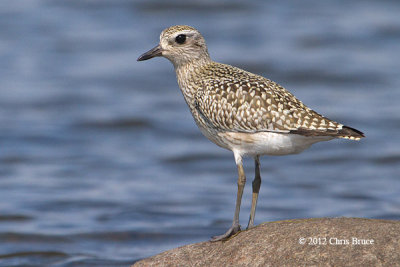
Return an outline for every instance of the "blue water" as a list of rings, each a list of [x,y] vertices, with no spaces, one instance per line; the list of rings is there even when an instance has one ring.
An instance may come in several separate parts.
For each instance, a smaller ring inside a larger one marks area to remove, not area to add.
[[[400,18],[400,1],[182,1],[74,0],[56,1],[23,0],[0,1],[0,266],[126,266],[137,260],[180,245],[207,240],[214,235],[223,233],[231,224],[236,196],[236,169],[231,152],[221,149],[202,136],[193,121],[177,85],[172,65],[167,60],[159,58],[144,62],[135,62],[138,56],[157,44],[160,30],[175,24],[187,24],[198,28],[205,36],[212,58],[265,76],[282,84],[310,107],[331,118],[363,131],[367,137],[360,142],[337,140],[317,144],[300,155],[281,157],[263,157],[261,163],[263,180],[255,223],[294,218],[345,216],[390,219],[400,219]],[[246,226],[250,207],[253,161],[245,160],[248,183],[242,204],[241,223]]]

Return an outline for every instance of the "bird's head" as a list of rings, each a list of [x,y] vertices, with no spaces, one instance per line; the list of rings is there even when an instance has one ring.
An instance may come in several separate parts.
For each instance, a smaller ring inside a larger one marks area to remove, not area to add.
[[[155,57],[162,56],[170,60],[176,68],[191,62],[209,60],[209,56],[204,38],[199,31],[192,27],[183,25],[179,25],[177,26],[173,26],[166,29],[160,34],[160,42],[157,46],[140,56],[137,60],[140,61],[146,60]]]

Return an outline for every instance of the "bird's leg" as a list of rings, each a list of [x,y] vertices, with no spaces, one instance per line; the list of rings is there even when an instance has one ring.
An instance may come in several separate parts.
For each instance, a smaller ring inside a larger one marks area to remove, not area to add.
[[[238,169],[238,187],[236,205],[235,212],[232,225],[225,234],[217,236],[214,236],[211,240],[211,242],[214,242],[224,240],[235,234],[240,231],[239,216],[240,211],[241,201],[246,180],[245,172],[244,171],[242,161],[240,156],[235,155],[235,157]]]
[[[247,228],[248,229],[252,228],[254,225],[255,214],[259,191],[261,183],[260,168],[259,156],[256,156],[255,159],[255,177],[252,183],[252,187],[253,191],[252,196],[252,202],[250,216]]]

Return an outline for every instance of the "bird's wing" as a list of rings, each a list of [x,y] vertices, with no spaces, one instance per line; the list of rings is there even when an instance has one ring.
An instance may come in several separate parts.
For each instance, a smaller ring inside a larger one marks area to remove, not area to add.
[[[341,124],[324,117],[306,106],[292,94],[278,84],[263,77],[246,72],[228,65],[223,65],[234,69],[229,71],[235,75],[224,76],[218,74],[211,78],[203,79],[203,84],[202,89],[198,91],[195,97],[195,102],[196,108],[209,125],[221,131],[247,132],[251,133],[263,131],[300,134],[309,136],[322,135],[341,137],[341,130],[345,127]]]

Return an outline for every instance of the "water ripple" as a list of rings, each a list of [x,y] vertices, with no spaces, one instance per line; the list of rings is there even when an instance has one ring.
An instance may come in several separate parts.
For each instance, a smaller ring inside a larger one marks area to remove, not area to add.
[[[261,157],[262,185],[259,198],[256,222],[295,218],[344,216],[389,219],[400,219],[400,134],[400,81],[398,71],[400,67],[400,3],[396,1],[243,1],[79,0],[22,0],[18,1],[0,1],[0,188],[0,266],[128,266],[136,260],[177,246],[205,240],[226,230],[232,219],[236,194],[237,173],[232,153],[216,146],[201,135],[193,120],[176,82],[173,66],[165,59],[158,58],[144,62],[135,61],[139,55],[156,44],[160,30],[171,25],[186,24],[198,27],[206,39],[212,59],[240,67],[267,77],[283,85],[316,111],[365,132],[367,137],[359,142],[339,140],[316,144],[302,154],[283,157]],[[241,224],[245,223],[250,209],[255,162],[251,159],[244,159],[247,178],[241,212]]]

